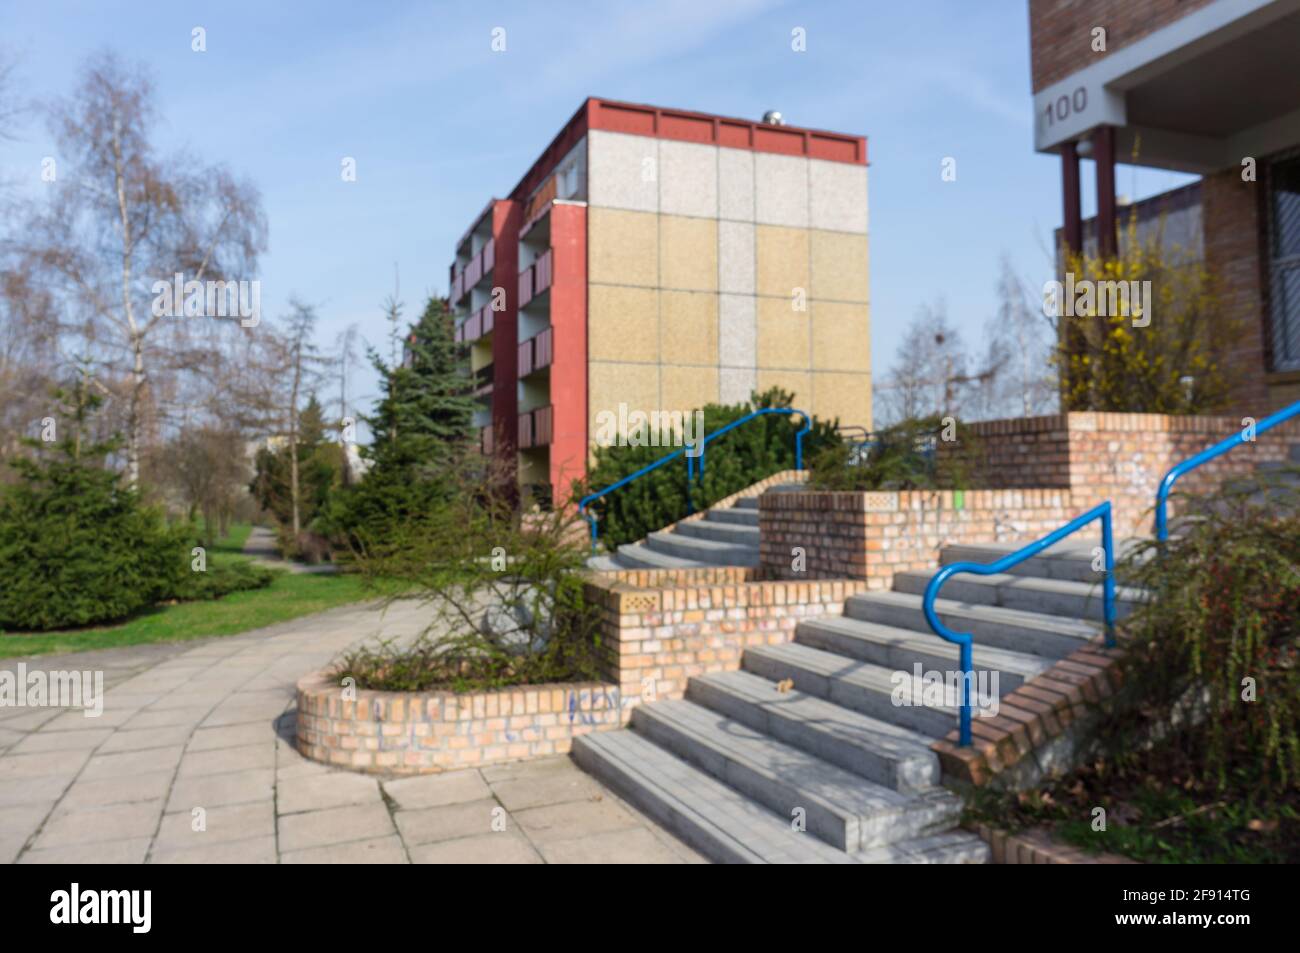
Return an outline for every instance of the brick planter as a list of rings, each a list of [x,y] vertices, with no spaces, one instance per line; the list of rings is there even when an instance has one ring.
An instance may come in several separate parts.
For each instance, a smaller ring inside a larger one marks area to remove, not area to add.
[[[573,737],[596,730],[616,728],[625,722],[628,711],[614,685],[601,683],[565,683],[459,694],[445,691],[391,692],[351,689],[352,697],[344,698],[344,690],[325,670],[305,677],[298,682],[297,747],[304,757],[368,773],[419,774],[569,752]]]

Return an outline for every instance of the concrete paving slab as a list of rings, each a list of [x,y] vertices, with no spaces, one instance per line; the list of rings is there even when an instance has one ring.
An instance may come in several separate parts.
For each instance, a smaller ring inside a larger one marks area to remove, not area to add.
[[[400,864],[409,862],[404,845],[399,837],[393,835],[388,837],[328,846],[280,854],[281,863],[288,864],[300,863],[321,864]]]
[[[516,831],[482,834],[409,847],[412,863],[425,864],[540,864],[545,861],[528,840]]]
[[[278,821],[279,848],[283,853],[354,841],[381,838],[395,833],[393,822],[386,805],[380,802],[279,816]]]
[[[407,778],[383,782],[383,787],[386,794],[402,809],[411,810],[486,799],[492,796],[492,789],[476,769],[467,769],[440,774]]]

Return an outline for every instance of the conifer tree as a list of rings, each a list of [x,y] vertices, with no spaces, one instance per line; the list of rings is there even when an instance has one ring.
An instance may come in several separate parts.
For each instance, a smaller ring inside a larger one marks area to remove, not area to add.
[[[445,299],[432,297],[405,339],[401,358],[387,362],[372,348],[370,358],[380,377],[381,397],[372,415],[365,417],[371,433],[371,443],[361,451],[371,464],[360,484],[339,495],[329,524],[333,534],[356,546],[363,538],[380,539],[404,520],[423,518],[444,505],[454,489],[449,470],[472,449],[475,430],[472,423],[474,408],[466,348],[455,341],[454,323]],[[393,320],[400,314],[400,306],[390,302],[388,309]]]
[[[97,441],[91,436],[91,419],[100,402],[84,376],[72,388],[54,392],[61,403],[61,418],[54,421],[57,443],[26,439],[33,456],[10,461],[20,480],[0,493],[0,628],[44,630],[118,620],[173,594],[187,574],[190,536],[188,526],[168,527],[159,511],[143,505],[137,492],[125,484],[120,474],[104,465],[107,457],[121,449],[121,440]]]

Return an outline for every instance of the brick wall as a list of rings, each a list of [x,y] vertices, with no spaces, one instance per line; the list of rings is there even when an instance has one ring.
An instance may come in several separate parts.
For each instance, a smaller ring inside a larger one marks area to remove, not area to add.
[[[1240,418],[1120,414],[1076,413],[971,424],[981,460],[980,485],[988,488],[959,494],[949,491],[771,493],[760,502],[761,566],[773,578],[865,578],[870,588],[888,588],[895,572],[934,567],[942,546],[959,542],[1032,541],[1109,498],[1112,502],[1116,538],[1150,534],[1155,494],[1160,480],[1173,465],[1242,429]],[[1226,478],[1250,474],[1260,462],[1284,460],[1289,444],[1300,442],[1300,421],[1268,432],[1178,481],[1175,491],[1210,492]],[[940,453],[963,453],[961,446],[940,444]],[[794,564],[796,546],[804,551],[803,571]],[[1171,516],[1179,511],[1176,496],[1170,507]]]
[[[1038,91],[1208,4],[1211,0],[1030,0],[1029,7],[1033,92]],[[1106,52],[1094,52],[1092,48],[1092,29],[1103,26],[1107,32]]]
[[[607,681],[530,686],[471,693],[432,692],[412,693],[357,690],[349,700],[328,672],[313,673],[298,682],[297,745],[305,757],[370,773],[416,774],[569,752],[574,736],[624,726],[634,706],[645,700],[683,697],[690,676],[737,669],[745,647],[786,642],[801,619],[841,613],[845,598],[866,587],[858,581],[792,582],[762,579],[754,570],[732,566],[697,570],[635,570],[591,575],[584,594],[601,612]]]
[[[993,487],[1040,487],[1069,488],[1074,494],[1073,506],[1079,513],[1110,497],[1114,505],[1117,535],[1148,534],[1156,489],[1164,474],[1177,463],[1242,429],[1241,417],[1084,413],[1069,414],[982,422],[969,425],[973,436],[979,441],[982,485]],[[1289,444],[1300,442],[1300,423],[1292,423],[1259,435],[1255,443],[1242,446],[1180,480],[1176,490],[1206,492],[1216,488],[1225,478],[1250,474],[1259,462],[1285,459]],[[961,447],[940,444],[939,453],[962,453]]]
[[[1218,281],[1218,293],[1224,316],[1238,323],[1233,345],[1224,362],[1239,375],[1233,382],[1232,407],[1243,407],[1263,415],[1300,399],[1300,373],[1271,374],[1268,342],[1267,245],[1265,216],[1260,187],[1265,178],[1261,167],[1260,182],[1243,182],[1238,167],[1203,178],[1203,216],[1206,266]]]
[[[1069,415],[1070,453],[1070,481],[1078,509],[1086,509],[1107,498],[1113,501],[1116,536],[1149,535],[1156,490],[1165,473],[1177,463],[1242,430],[1241,418],[1087,413]],[[1300,426],[1290,424],[1259,435],[1254,444],[1246,444],[1183,477],[1176,485],[1175,492],[1211,492],[1227,478],[1249,475],[1260,462],[1285,459],[1289,443],[1300,441]],[[1170,507],[1171,514],[1179,511],[1176,497]]]
[[[604,620],[602,630],[608,652],[606,677],[616,686],[624,706],[653,698],[682,697],[690,677],[712,672],[737,670],[745,647],[787,642],[801,619],[841,614],[845,598],[866,588],[862,582],[847,580],[807,581],[795,582],[759,579],[753,569],[723,569],[636,571],[604,574],[588,583],[586,597],[600,606]]]
[[[368,773],[417,774],[569,752],[573,737],[596,730],[619,727],[625,720],[615,686],[598,683],[567,683],[458,694],[447,692],[385,692],[356,689],[351,700],[328,673],[318,671],[298,682],[297,742],[300,753],[315,760]]]
[[[776,578],[852,578],[864,580],[868,589],[889,589],[895,572],[933,568],[944,545],[963,542],[1030,541],[1052,531],[1074,515],[1071,491],[1052,488],[956,491],[848,492],[773,493],[760,498],[761,568]],[[803,564],[796,564],[796,550],[802,550]]]

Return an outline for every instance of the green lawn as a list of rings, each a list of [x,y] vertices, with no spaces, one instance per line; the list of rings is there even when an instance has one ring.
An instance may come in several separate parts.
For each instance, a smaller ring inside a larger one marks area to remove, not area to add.
[[[285,621],[338,606],[376,598],[375,593],[365,587],[360,576],[280,573],[270,587],[234,593],[217,600],[180,603],[155,607],[119,625],[42,633],[0,635],[0,657],[67,652],[148,643],[178,641],[234,634]]]
[[[274,580],[268,587],[232,593],[219,599],[159,605],[120,624],[41,633],[0,635],[0,657],[46,654],[118,647],[145,643],[182,641],[244,632],[340,606],[379,597],[357,574],[293,574],[278,570]],[[240,554],[252,528],[250,524],[234,524],[228,536],[215,542],[209,549],[208,564],[214,566],[248,560]]]
[[[242,552],[244,545],[252,529],[252,525],[248,523],[234,523],[229,528],[229,534],[223,539],[216,540],[210,548],[210,552],[219,553],[232,553],[237,554]]]

